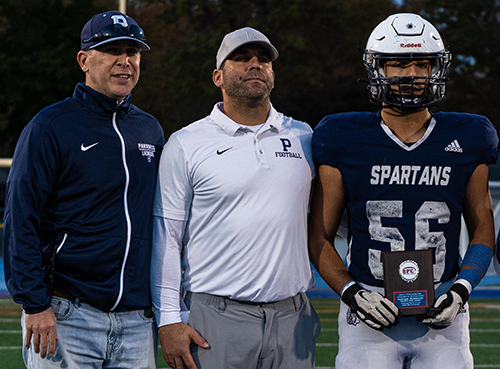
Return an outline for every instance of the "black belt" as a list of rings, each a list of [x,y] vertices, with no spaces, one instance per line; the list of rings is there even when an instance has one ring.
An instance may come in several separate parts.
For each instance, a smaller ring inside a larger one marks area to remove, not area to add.
[[[73,302],[77,299],[73,294],[66,289],[59,286],[54,286],[52,294],[52,296],[63,298]]]

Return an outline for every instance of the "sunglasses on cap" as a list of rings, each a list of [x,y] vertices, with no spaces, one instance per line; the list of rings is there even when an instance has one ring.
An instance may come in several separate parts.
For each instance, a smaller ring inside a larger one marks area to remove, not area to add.
[[[132,25],[125,27],[120,24],[114,24],[103,27],[102,31],[95,34],[91,37],[85,40],[82,40],[83,43],[87,43],[93,41],[102,41],[110,38],[122,36],[128,36],[143,41],[146,39],[144,32],[141,28],[136,25]]]

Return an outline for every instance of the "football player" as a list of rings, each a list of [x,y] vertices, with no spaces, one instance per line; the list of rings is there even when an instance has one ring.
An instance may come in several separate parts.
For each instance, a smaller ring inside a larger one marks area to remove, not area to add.
[[[469,346],[469,319],[467,298],[484,274],[490,263],[494,246],[494,228],[491,200],[488,187],[488,165],[497,161],[497,134],[489,120],[483,116],[460,113],[429,112],[429,108],[442,100],[445,92],[446,74],[452,58],[436,28],[426,20],[415,14],[395,14],[380,23],[369,37],[363,59],[368,73],[368,89],[370,101],[381,108],[378,113],[358,112],[329,115],[318,124],[313,137],[313,155],[319,171],[312,203],[309,236],[311,261],[324,279],[341,297],[339,320],[339,351],[335,365],[336,369],[351,368],[473,368],[473,360]],[[432,249],[436,300],[430,303],[425,318],[401,317],[400,309],[383,294],[384,279],[381,257],[383,251]],[[348,252],[345,265],[332,244],[345,208],[348,216]],[[462,213],[471,239],[463,260],[459,253],[459,233]]]

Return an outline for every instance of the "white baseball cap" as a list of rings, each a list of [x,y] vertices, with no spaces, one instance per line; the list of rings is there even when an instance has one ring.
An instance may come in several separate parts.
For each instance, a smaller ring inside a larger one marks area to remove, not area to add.
[[[272,61],[278,58],[279,54],[277,50],[265,35],[259,31],[249,27],[245,27],[232,32],[225,35],[216,56],[216,68],[219,70],[223,63],[231,53],[241,46],[247,44],[256,44],[265,48],[269,53]]]

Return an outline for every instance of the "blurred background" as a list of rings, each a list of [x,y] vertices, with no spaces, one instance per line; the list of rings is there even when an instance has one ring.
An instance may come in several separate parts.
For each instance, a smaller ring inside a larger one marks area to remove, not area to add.
[[[217,50],[224,34],[247,25],[256,28],[267,35],[280,52],[280,56],[274,63],[276,86],[271,97],[276,110],[315,126],[326,114],[356,110],[377,110],[369,104],[365,84],[356,81],[366,76],[361,54],[355,47],[364,47],[371,30],[389,15],[396,12],[411,12],[420,14],[436,26],[453,56],[445,101],[438,106],[440,110],[479,113],[487,116],[498,129],[500,125],[499,83],[500,79],[500,1],[495,0],[260,0],[127,0],[126,13],[134,18],[145,31],[151,52],[143,52],[141,78],[133,93],[133,103],[159,119],[167,137],[174,131],[209,114],[214,103],[222,99],[220,93],[211,80]],[[76,84],[85,78],[76,61],[82,27],[95,13],[118,8],[120,0],[1,0],[0,9],[0,157],[11,157],[17,140],[24,126],[41,109],[71,95]]]

